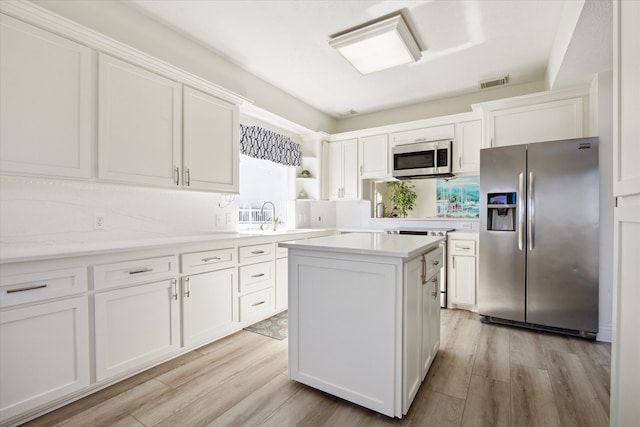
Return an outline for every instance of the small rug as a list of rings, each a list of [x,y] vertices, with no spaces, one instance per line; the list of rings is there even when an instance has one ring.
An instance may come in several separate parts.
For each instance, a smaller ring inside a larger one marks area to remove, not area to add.
[[[288,337],[288,312],[286,310],[262,321],[256,323],[248,327],[244,328],[245,330],[263,335],[280,340],[282,340]]]

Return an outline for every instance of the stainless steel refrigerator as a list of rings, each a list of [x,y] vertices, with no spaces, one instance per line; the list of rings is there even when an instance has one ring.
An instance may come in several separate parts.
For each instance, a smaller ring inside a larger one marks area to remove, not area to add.
[[[593,339],[598,330],[598,259],[599,207],[598,138],[594,137],[483,149],[480,156],[480,223],[478,305],[482,321],[504,323],[577,335]]]

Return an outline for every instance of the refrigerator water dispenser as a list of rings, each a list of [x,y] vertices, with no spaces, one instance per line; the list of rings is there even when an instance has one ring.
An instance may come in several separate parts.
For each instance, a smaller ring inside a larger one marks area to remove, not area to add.
[[[498,231],[515,231],[516,203],[516,192],[510,192],[506,193],[490,193],[487,195],[488,199],[487,210],[487,230]]]

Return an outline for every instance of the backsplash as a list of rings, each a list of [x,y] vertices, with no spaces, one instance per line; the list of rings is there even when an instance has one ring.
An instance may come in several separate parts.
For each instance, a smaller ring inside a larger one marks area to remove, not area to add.
[[[236,198],[214,193],[155,188],[138,187],[103,183],[15,177],[1,177],[0,182],[0,233],[2,246],[20,246],[102,242],[195,234],[203,230],[234,231],[238,226],[238,206]],[[96,230],[94,224],[95,216],[102,216],[104,229]]]

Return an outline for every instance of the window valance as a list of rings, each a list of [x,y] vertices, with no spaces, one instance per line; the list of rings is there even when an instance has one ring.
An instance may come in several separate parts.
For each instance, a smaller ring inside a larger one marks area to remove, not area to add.
[[[288,137],[266,129],[256,126],[247,126],[241,124],[240,149],[241,153],[254,158],[269,160],[280,164],[294,166],[301,166],[302,152],[300,144],[296,143]]]

